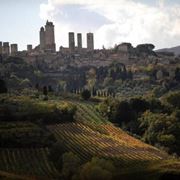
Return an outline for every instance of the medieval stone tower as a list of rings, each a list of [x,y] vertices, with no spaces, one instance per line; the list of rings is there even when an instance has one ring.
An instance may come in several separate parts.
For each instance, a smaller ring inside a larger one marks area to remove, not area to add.
[[[9,42],[3,42],[3,54],[8,55],[10,54]]]
[[[11,44],[11,55],[16,55],[16,54],[18,51],[18,45],[16,44]]]
[[[52,22],[48,22],[47,20],[45,27],[45,43],[46,49],[51,50],[55,52],[55,41],[54,30],[54,26]]]
[[[2,54],[3,48],[1,40],[0,43],[0,54]]]
[[[87,33],[87,48],[89,51],[93,51],[94,49],[94,37],[93,33]]]
[[[82,47],[82,35],[83,34],[79,33],[77,35],[77,45],[78,49],[81,49]]]
[[[32,48],[33,48],[31,44],[28,44],[27,47],[27,52],[30,53],[32,52]]]
[[[72,53],[75,49],[75,43],[74,32],[69,32],[69,48]]]
[[[45,50],[45,32],[44,27],[41,27],[40,32],[40,50],[43,50],[41,51]]]
[[[54,52],[56,51],[55,39],[54,30],[54,26],[52,22],[49,22],[48,19],[45,26],[45,30],[44,27],[41,27],[40,32],[40,50]]]

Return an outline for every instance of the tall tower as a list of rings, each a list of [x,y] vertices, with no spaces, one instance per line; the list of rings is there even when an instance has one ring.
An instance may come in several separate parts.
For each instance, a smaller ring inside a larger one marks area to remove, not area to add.
[[[8,55],[9,55],[10,52],[9,47],[9,42],[3,42],[3,54]]]
[[[2,42],[0,40],[0,54],[2,54],[3,48],[2,46]]]
[[[79,33],[77,35],[77,45],[78,49],[81,49],[82,47],[82,35],[83,34]]]
[[[72,53],[75,49],[75,45],[74,32],[69,32],[69,48]]]
[[[11,44],[11,55],[15,55],[18,51],[18,45],[16,44]]]
[[[33,45],[29,44],[27,46],[27,51],[28,53],[32,52],[32,46]]]
[[[45,50],[45,34],[44,27],[41,27],[40,30],[40,50]]]
[[[48,50],[55,52],[56,51],[55,42],[54,30],[54,26],[52,22],[50,22],[47,20],[45,27],[45,49]]]
[[[87,33],[87,48],[89,51],[93,51],[94,49],[94,37],[93,33]]]

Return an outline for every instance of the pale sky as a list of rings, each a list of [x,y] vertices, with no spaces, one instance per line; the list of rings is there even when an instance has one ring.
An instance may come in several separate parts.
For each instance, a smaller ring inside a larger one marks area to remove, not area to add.
[[[86,32],[94,32],[95,48],[101,48],[103,45],[107,48],[112,47],[116,44],[123,42],[130,42],[135,46],[141,43],[153,43],[157,48],[162,48],[176,46],[180,45],[180,0],[0,0],[0,15],[1,19],[0,34],[0,41],[14,43],[18,43],[20,50],[26,49],[26,44],[33,44],[33,48],[39,44],[39,28],[44,25],[47,19],[51,21],[55,24],[55,36],[57,51],[60,46],[68,46],[68,32],[73,31],[77,33],[81,32],[83,36],[83,46],[86,47]]]

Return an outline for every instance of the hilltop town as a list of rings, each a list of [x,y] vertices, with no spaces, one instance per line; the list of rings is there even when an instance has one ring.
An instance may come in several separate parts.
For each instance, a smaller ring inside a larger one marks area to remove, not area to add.
[[[55,27],[53,22],[46,21],[45,27],[41,27],[39,33],[39,44],[33,48],[33,45],[29,44],[27,46],[27,50],[22,51],[18,51],[18,44],[13,44],[9,45],[9,42],[0,42],[0,46],[1,62],[0,67],[1,71],[0,73],[1,77],[5,79],[9,85],[10,88],[17,88],[13,84],[13,78],[18,82],[22,82],[25,78],[31,86],[35,86],[35,84],[41,84],[41,86],[50,85],[55,89],[64,89],[67,91],[80,91],[85,88],[94,88],[101,91],[111,91],[122,94],[122,92],[127,93],[126,88],[130,89],[129,83],[138,90],[133,89],[131,93],[140,94],[144,94],[147,90],[155,88],[157,86],[161,89],[162,86],[166,88],[175,87],[177,86],[179,81],[180,67],[179,68],[180,57],[172,53],[164,52],[154,52],[155,45],[151,44],[141,44],[134,47],[129,43],[123,43],[116,45],[110,49],[94,49],[94,41],[98,41],[98,38],[94,39],[94,33],[87,33],[87,47],[82,47],[82,34],[78,33],[75,39],[75,32],[69,32],[69,47],[60,46],[58,50],[56,46],[55,37]],[[16,63],[16,60],[20,60],[20,64],[24,62],[31,72],[28,74],[23,68],[15,71],[12,65],[8,65],[8,63]],[[139,87],[138,83],[142,85],[141,90]],[[74,42],[76,38],[78,42]]]

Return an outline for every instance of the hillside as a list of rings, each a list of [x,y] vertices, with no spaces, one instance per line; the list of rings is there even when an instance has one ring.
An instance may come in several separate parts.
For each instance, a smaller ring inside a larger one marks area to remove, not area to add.
[[[180,164],[178,161],[174,160],[164,152],[131,136],[105,119],[96,111],[95,106],[96,104],[92,102],[81,101],[77,100],[66,100],[52,100],[47,102],[48,106],[54,104],[60,105],[64,107],[68,104],[77,106],[77,110],[75,116],[75,122],[65,122],[49,124],[46,125],[47,130],[54,134],[57,141],[63,141],[65,146],[66,150],[78,155],[82,162],[86,162],[90,161],[92,157],[97,157],[111,160],[115,165],[121,169],[120,173],[122,177],[133,176],[135,173],[139,178],[139,172],[143,173],[143,177],[149,175],[153,177],[158,176],[159,172],[169,171],[170,168],[173,171],[178,171]],[[55,179],[61,176],[57,169],[49,158],[50,152],[50,147],[11,148],[5,147],[7,148],[0,148],[0,176],[15,179]],[[31,138],[29,128],[35,128],[33,125],[27,127],[23,125],[25,129],[21,129],[21,131],[26,130],[29,138]],[[1,133],[2,131],[2,127],[8,129],[8,127],[1,126]],[[46,103],[42,103],[44,108]]]
[[[180,46],[176,46],[176,47],[169,48],[159,49],[155,51],[157,52],[171,52],[178,56],[179,54],[180,56]]]

